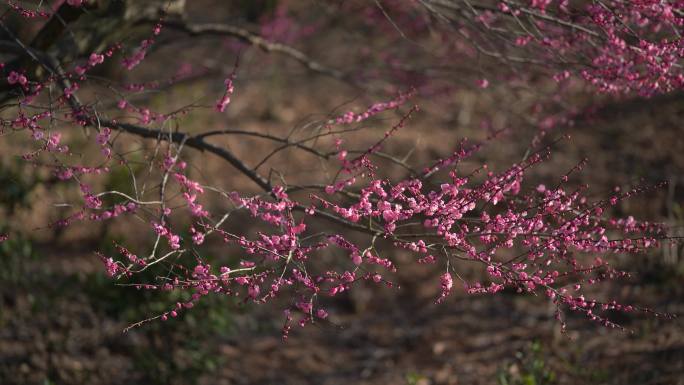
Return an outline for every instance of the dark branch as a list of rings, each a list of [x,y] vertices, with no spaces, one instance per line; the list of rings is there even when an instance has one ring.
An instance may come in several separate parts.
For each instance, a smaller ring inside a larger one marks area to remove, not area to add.
[[[292,58],[304,65],[309,70],[343,81],[349,80],[345,74],[338,70],[327,67],[311,58],[303,52],[292,47],[281,43],[271,42],[256,34],[245,29],[225,24],[216,23],[196,24],[189,24],[182,21],[168,21],[163,24],[170,28],[184,32],[192,36],[211,35],[228,36],[236,38],[242,41],[259,48],[266,52],[274,52],[282,54]]]

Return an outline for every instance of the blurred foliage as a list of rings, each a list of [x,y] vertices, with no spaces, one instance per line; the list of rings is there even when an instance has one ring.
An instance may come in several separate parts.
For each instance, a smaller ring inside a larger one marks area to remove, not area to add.
[[[126,326],[170,310],[176,303],[189,300],[189,294],[177,291],[163,292],[136,289],[130,286],[116,287],[116,282],[105,275],[104,269],[89,272],[64,270],[51,265],[56,262],[36,248],[32,239],[15,232],[8,240],[0,244],[0,291],[10,299],[28,291],[32,314],[48,314],[58,301],[73,301],[93,310],[102,319],[115,320],[122,330]],[[177,318],[171,318],[165,322],[157,320],[133,329],[129,334],[136,334],[128,343],[134,344],[131,354],[137,372],[141,373],[145,384],[194,384],[201,374],[207,374],[221,365],[221,355],[217,353],[219,339],[230,335],[233,331],[233,314],[240,310],[235,298],[224,296],[207,296],[197,303],[192,312],[180,312]],[[102,244],[113,244],[113,239],[107,238]],[[0,316],[0,326],[4,322]],[[113,251],[113,247],[104,248]]]
[[[209,373],[220,365],[220,356],[215,354],[213,341],[232,332],[232,315],[236,308],[233,298],[214,296],[210,296],[205,298],[194,307],[192,312],[181,312],[177,318],[171,318],[165,322],[157,320],[143,325],[133,331],[146,337],[148,344],[144,349],[135,349],[132,357],[137,369],[145,375],[145,383],[158,384],[181,383],[191,384],[202,374]],[[111,279],[101,274],[94,274],[86,277],[85,281],[80,284],[89,298],[94,300],[92,306],[108,316],[130,324],[173,309],[175,303],[189,300],[187,293],[175,291],[161,292],[124,287],[114,288]],[[167,349],[171,345],[175,349]]]
[[[27,262],[36,258],[36,256],[31,240],[27,237],[19,233],[14,233],[8,239],[0,244],[0,280],[7,284],[11,283],[15,285],[20,284],[23,280],[23,276],[26,272]],[[6,225],[0,223],[0,234],[7,233]]]
[[[0,204],[7,212],[10,217],[18,207],[29,207],[30,203],[29,196],[33,189],[39,184],[35,177],[34,173],[29,170],[26,162],[16,159],[10,164],[5,164],[0,161]]]
[[[407,385],[420,385],[429,384],[429,379],[425,376],[418,373],[412,372],[413,373],[408,373],[406,376],[406,381]]]
[[[515,362],[509,364],[500,370],[497,377],[499,385],[551,385],[556,383],[556,375],[548,366],[544,358],[544,353],[540,341],[533,341],[526,349],[519,351],[515,354]]]
[[[224,296],[206,296],[190,311],[180,312],[177,318],[170,318],[165,322],[157,320],[145,324],[132,331],[144,335],[149,342],[145,349],[135,349],[132,357],[136,367],[145,377],[145,383],[154,384],[166,384],[175,383],[192,384],[203,374],[210,373],[221,365],[221,356],[215,353],[217,339],[228,336],[233,332],[233,314],[240,310],[235,298]],[[187,302],[190,298],[189,293],[178,291],[163,292],[137,289],[131,286],[113,287],[116,283],[102,273],[87,275],[79,285],[89,299],[93,300],[92,306],[107,317],[120,320],[128,325],[171,310],[177,302]],[[119,240],[108,237],[102,241],[101,250],[107,255],[117,254],[113,245]],[[150,269],[138,275],[136,279],[148,282],[154,281],[155,275]]]

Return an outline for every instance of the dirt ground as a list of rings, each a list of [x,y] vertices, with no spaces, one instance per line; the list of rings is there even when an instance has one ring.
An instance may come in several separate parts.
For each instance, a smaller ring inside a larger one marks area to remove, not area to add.
[[[118,292],[103,276],[93,258],[81,257],[65,262],[64,258],[24,261],[17,269],[19,276],[1,282],[2,308],[0,315],[0,383],[5,384],[404,384],[684,384],[684,324],[681,319],[667,320],[637,315],[617,318],[630,332],[613,331],[572,316],[567,334],[560,334],[546,301],[510,293],[492,297],[457,295],[442,305],[434,305],[434,289],[387,289],[366,298],[362,287],[359,293],[330,304],[331,321],[294,329],[286,343],[281,338],[281,317],[275,305],[244,310],[237,306],[219,302],[171,322],[150,324],[123,334],[126,324],[150,310],[148,297],[139,300],[134,293]],[[658,310],[679,313],[684,311],[681,280],[667,276],[635,281],[621,289],[607,288],[617,295],[647,304]],[[227,305],[227,313],[213,314],[215,305]]]

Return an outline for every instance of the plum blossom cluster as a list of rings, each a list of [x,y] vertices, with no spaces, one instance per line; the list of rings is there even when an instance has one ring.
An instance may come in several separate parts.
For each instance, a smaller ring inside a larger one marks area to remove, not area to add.
[[[375,30],[385,38],[398,40],[407,38],[426,43],[437,35],[436,47],[430,53],[439,58],[433,68],[440,68],[446,62],[460,63],[464,56],[476,59],[480,64],[480,58],[487,57],[497,64],[497,71],[518,65],[533,65],[547,68],[549,77],[563,83],[572,76],[583,79],[602,92],[617,94],[636,93],[647,96],[678,90],[684,88],[684,74],[682,67],[684,48],[681,32],[684,25],[684,3],[680,0],[607,1],[529,0],[470,1],[458,0],[427,0],[413,3],[389,2],[380,7],[373,3],[363,6],[354,1],[341,8]],[[392,51],[392,44],[387,44],[381,54],[395,77],[404,81],[409,79],[423,84],[426,80],[416,75],[415,70],[402,64],[401,53]],[[480,77],[475,83],[481,88],[488,88],[493,80]],[[411,54],[423,55],[417,46]],[[458,39],[454,39],[454,34],[464,38],[464,44]],[[509,76],[503,75],[498,78],[509,82]],[[374,76],[368,72],[361,77]]]
[[[465,172],[462,163],[481,147],[463,141],[453,153],[426,166],[420,174],[396,181],[381,178],[370,158],[392,135],[403,127],[415,108],[411,109],[374,144],[354,159],[347,159],[341,138],[335,141],[343,183],[334,182],[305,199],[293,199],[287,186],[270,186],[266,194],[245,196],[235,192],[226,195],[234,209],[250,214],[263,229],[254,234],[229,232],[221,226],[229,216],[217,216],[204,206],[205,186],[194,180],[180,154],[168,151],[156,165],[163,178],[159,202],[142,202],[122,192],[95,192],[81,177],[94,176],[110,168],[61,164],[56,169],[61,180],[78,182],[83,207],[53,225],[66,226],[78,221],[103,221],[126,215],[138,215],[146,220],[157,239],[152,252],[143,257],[120,246],[118,256],[100,255],[109,276],[131,281],[142,290],[187,291],[190,299],[150,318],[164,320],[188,310],[208,295],[227,295],[262,304],[280,297],[290,300],[283,330],[286,336],[293,323],[305,325],[327,319],[326,298],[344,294],[361,281],[393,287],[392,274],[400,268],[394,258],[397,252],[413,252],[416,263],[432,265],[440,271],[435,302],[444,302],[457,287],[470,294],[495,294],[507,288],[523,293],[541,293],[555,304],[559,321],[566,310],[577,311],[606,326],[617,327],[606,314],[610,310],[634,311],[638,308],[606,299],[590,298],[584,291],[587,286],[626,275],[609,264],[611,254],[635,254],[657,246],[666,235],[662,227],[630,218],[605,218],[605,209],[639,191],[617,192],[605,200],[591,201],[584,193],[585,188],[565,189],[569,173],[555,186],[524,186],[527,170],[549,157],[548,148],[531,154],[522,162],[496,173],[484,165]],[[67,146],[62,145],[60,133],[43,130],[39,122],[49,116],[19,114],[12,124],[30,133],[42,153],[69,155]],[[210,263],[199,248],[210,240],[225,243],[238,251],[235,263]],[[346,125],[401,106],[406,100],[405,93],[394,100],[373,105],[361,114],[350,113],[327,124]],[[111,123],[97,131],[94,142],[106,152],[106,162],[111,162]],[[467,263],[480,265],[488,278],[470,282],[459,275],[459,267]],[[151,282],[134,283],[140,271],[159,268],[174,272]],[[364,236],[352,236],[346,231],[322,230],[313,223],[323,219]],[[170,185],[174,185],[183,206],[172,205]],[[72,113],[77,122],[88,124],[84,109]],[[124,199],[108,206],[103,197],[112,194]],[[190,218],[190,223],[170,220],[174,217]]]
[[[684,87],[684,74],[681,70],[681,62],[684,57],[684,41],[677,33],[684,25],[684,16],[681,12],[684,6],[681,1],[668,2],[656,1],[636,1],[634,2],[613,2],[613,9],[597,4],[591,4],[587,9],[591,22],[604,31],[607,41],[598,51],[592,61],[592,68],[583,71],[581,75],[605,92],[628,92],[635,91],[645,95],[667,92]]]
[[[607,299],[589,298],[584,289],[602,281],[627,276],[608,263],[612,255],[641,253],[658,245],[666,236],[663,226],[633,219],[604,217],[605,209],[614,204],[612,198],[623,199],[641,191],[637,188],[603,200],[591,201],[584,193],[586,186],[569,190],[564,187],[568,180],[565,175],[555,187],[540,186],[524,188],[526,171],[549,156],[548,149],[532,154],[525,161],[497,173],[481,166],[468,173],[460,172],[457,163],[473,154],[477,147],[464,147],[439,163],[447,177],[437,181],[433,166],[418,176],[394,182],[369,175],[356,179],[354,183],[322,195],[312,194],[308,202],[293,200],[284,186],[274,186],[269,195],[241,197],[236,191],[229,196],[236,209],[246,211],[268,229],[253,235],[232,233],[209,223],[213,214],[199,215],[208,221],[194,224],[187,239],[176,234],[163,223],[154,223],[154,232],[167,239],[171,253],[183,251],[203,242],[205,237],[214,237],[241,250],[241,256],[235,264],[213,266],[196,253],[192,263],[173,262],[175,274],[159,283],[139,283],[140,289],[189,291],[191,300],[152,318],[165,320],[191,308],[206,295],[227,295],[262,304],[280,296],[291,299],[283,331],[286,337],[293,322],[304,325],[326,318],[325,298],[340,295],[362,281],[394,287],[391,276],[399,268],[391,257],[401,250],[414,253],[416,263],[433,265],[445,270],[439,277],[437,303],[444,302],[457,287],[456,276],[463,291],[472,294],[495,294],[507,288],[523,293],[541,293],[556,305],[556,316],[565,328],[563,313],[568,310],[582,313],[589,319],[609,327],[620,327],[607,316],[609,310],[650,311]],[[318,218],[329,219],[367,235],[362,241],[339,232],[313,232],[310,222]],[[488,278],[480,281],[467,281],[459,273],[460,266],[469,263],[481,266]],[[114,276],[136,277],[130,269],[125,270],[117,260],[104,258],[107,271]],[[185,175],[175,179],[185,191],[201,192],[201,187]],[[353,188],[359,191],[351,200],[346,192]],[[392,247],[377,245],[379,239],[391,242]],[[186,197],[189,207],[197,201]],[[156,259],[140,260],[151,265]],[[123,252],[124,261],[132,259]],[[197,242],[197,234],[201,234],[202,242]]]
[[[10,0],[6,3],[12,10],[20,15],[25,18],[30,19],[38,18],[47,19],[52,16],[52,13],[48,11],[42,9],[36,10],[31,7],[27,7],[23,6],[17,1]],[[70,0],[71,2],[75,0]]]
[[[570,187],[568,175],[582,168],[583,162],[562,177],[556,186],[539,185],[528,180],[529,169],[551,156],[548,148],[532,153],[519,163],[495,172],[485,164],[466,168],[464,164],[482,146],[464,141],[450,154],[403,178],[387,179],[372,159],[387,141],[404,126],[418,107],[413,107],[374,144],[353,153],[342,136],[334,136],[332,127],[366,123],[378,114],[400,109],[415,92],[401,93],[390,101],[375,103],[360,112],[347,112],[321,123],[334,139],[335,157],[320,155],[323,161],[339,162],[340,172],[316,185],[313,193],[301,195],[302,187],[264,177],[227,149],[206,140],[206,136],[180,132],[177,118],[191,108],[169,113],[156,112],[126,97],[161,85],[157,82],[130,83],[118,90],[112,110],[135,114],[118,120],[101,111],[99,98],[80,102],[81,86],[91,79],[88,72],[125,47],[118,43],[104,51],[83,53],[68,71],[41,63],[45,78],[35,75],[41,72],[1,66],[2,74],[18,103],[11,106],[14,116],[1,119],[3,130],[25,133],[33,148],[21,157],[37,167],[45,167],[60,181],[74,186],[79,198],[65,206],[71,210],[49,227],[65,227],[80,221],[101,221],[134,216],[156,242],[137,251],[117,245],[115,255],[98,254],[109,277],[148,290],[187,292],[186,299],[141,322],[177,317],[209,295],[233,296],[245,302],[266,303],[279,298],[287,302],[283,332],[286,337],[294,323],[302,326],[328,319],[327,299],[344,294],[361,282],[394,287],[392,276],[401,268],[396,257],[400,252],[412,256],[416,263],[435,267],[435,302],[443,303],[458,289],[470,294],[494,294],[508,289],[522,293],[540,293],[556,306],[556,316],[564,326],[563,314],[570,309],[609,327],[618,327],[609,318],[609,311],[649,311],[608,299],[591,297],[586,287],[628,275],[609,264],[614,255],[641,253],[658,246],[667,235],[663,226],[630,218],[611,218],[606,209],[643,190],[615,191],[604,200],[589,199],[586,186]],[[580,74],[606,92],[664,93],[683,86],[681,73],[682,41],[669,32],[682,26],[681,2],[650,1],[612,2],[604,8],[591,1],[579,14],[566,2],[532,0],[528,2],[501,1],[490,7],[475,3],[466,12],[478,12],[474,20],[491,31],[521,15],[532,17],[536,33],[519,33],[512,37],[516,51],[537,47],[548,53],[589,57],[592,63],[583,66]],[[231,192],[201,184],[180,155],[185,146],[217,155],[264,190],[260,193]],[[81,129],[102,155],[88,162],[63,142]],[[149,37],[120,64],[130,71],[145,60],[164,23],[158,22]],[[126,169],[132,188],[98,192],[97,178],[116,170]],[[155,147],[116,148],[114,130],[157,141]],[[228,107],[233,93],[236,68],[223,83],[224,93],[213,105],[220,113]],[[229,259],[209,258],[205,247],[211,242],[230,249]],[[480,267],[486,278],[475,280],[463,278],[459,271],[466,263]],[[205,200],[210,191],[218,193],[230,210],[220,213]],[[276,32],[291,22],[280,8],[270,28]],[[430,29],[425,19],[402,18],[415,23],[410,31],[419,32]],[[140,282],[149,268],[159,273],[152,282]],[[125,155],[144,151],[142,159],[131,163]],[[561,83],[572,75],[566,69],[554,76]],[[250,226],[232,219],[238,215],[251,218]],[[274,138],[286,147],[296,145],[288,138]],[[297,146],[317,155],[321,153],[297,141]],[[483,77],[475,84],[484,89],[491,84]],[[80,7],[86,2],[69,0],[66,5]],[[240,231],[230,232],[225,224],[235,224]],[[11,2],[19,13],[26,11]],[[142,184],[136,177],[147,175]]]
[[[237,61],[232,72],[224,81],[225,88],[223,96],[217,101],[215,107],[218,112],[224,112],[231,100],[231,97],[234,91],[234,82],[237,74],[238,64]]]
[[[487,16],[487,27],[492,29],[525,18],[533,20],[527,28],[523,25],[514,43],[523,52],[535,49],[545,50],[550,64],[571,57],[588,59],[574,72],[604,92],[613,93],[638,93],[646,96],[673,91],[684,87],[684,74],[681,69],[682,59],[684,55],[684,43],[679,32],[684,24],[683,4],[680,0],[672,1],[649,0],[643,1],[595,1],[573,4],[569,1],[500,1],[496,10],[482,9],[481,14]],[[571,73],[567,68],[554,75],[554,79],[560,82],[570,77]]]
[[[132,55],[126,57],[122,60],[122,64],[127,70],[131,70],[138,66],[145,58],[148,51],[155,42],[154,38],[160,34],[162,27],[162,23],[158,22],[154,27],[152,32],[154,37],[152,37],[142,40],[139,46]]]
[[[355,113],[352,111],[347,112],[334,119],[334,124],[346,124],[359,123],[368,119],[384,111],[395,109],[403,105],[414,94],[414,90],[406,93],[400,93],[392,100],[385,102],[378,102],[368,107],[367,110],[361,113]]]

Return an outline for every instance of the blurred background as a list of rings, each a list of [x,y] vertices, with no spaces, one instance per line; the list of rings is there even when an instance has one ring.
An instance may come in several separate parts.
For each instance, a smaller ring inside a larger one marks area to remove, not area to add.
[[[233,1],[96,1],[56,39],[43,38],[47,49],[69,66],[117,41],[133,46],[147,38],[163,13],[167,22],[141,65],[130,71],[121,66],[121,52],[100,66],[79,92],[115,117],[137,119],[144,109],[168,114],[179,111],[177,123],[189,134],[228,128],[293,138],[306,137],[319,122],[347,111],[362,111],[375,102],[390,100],[400,91],[416,91],[401,111],[390,111],[364,123],[345,138],[350,147],[362,150],[377,141],[414,104],[421,108],[384,146],[382,151],[418,169],[454,151],[463,137],[485,146],[468,163],[501,170],[522,159],[533,147],[553,143],[551,159],[531,171],[528,184],[552,183],[586,157],[589,165],[569,183],[589,185],[592,197],[605,198],[613,189],[670,182],[618,203],[613,214],[666,223],[673,237],[684,236],[684,95],[678,91],[646,98],[633,95],[606,96],[574,78],[560,85],[549,76],[559,69],[522,63],[506,66],[467,47],[472,37],[440,25],[437,16],[418,12],[406,2],[245,0]],[[607,329],[569,313],[567,334],[562,334],[546,299],[507,291],[493,296],[467,295],[459,289],[440,306],[433,303],[439,292],[438,269],[416,265],[402,252],[392,256],[399,267],[395,289],[361,285],[329,303],[330,321],[303,328],[295,327],[286,343],[281,340],[283,306],[246,304],[230,298],[208,297],[191,311],[166,322],[152,322],[123,333],[125,327],[166,309],[181,298],[176,292],[160,293],[118,286],[108,278],[95,251],[114,252],[114,243],[149,245],[154,235],[129,222],[78,223],[66,228],[45,226],[63,217],[67,209],[54,205],[76,197],[74,186],[61,183],[48,173],[19,160],[16,149],[29,143],[9,136],[0,142],[0,233],[14,234],[0,248],[0,384],[329,384],[682,384],[684,376],[684,323],[643,314],[615,314],[628,333]],[[608,297],[672,314],[684,311],[684,266],[682,244],[667,242],[651,254],[618,258],[616,265],[633,273],[632,277],[601,284],[596,290]],[[251,136],[233,136],[214,140],[266,174],[305,185],[331,173],[316,158],[290,147],[261,162],[280,145]],[[185,152],[193,177],[225,191],[258,192],[257,186],[211,153]],[[126,191],[130,173],[145,174],[146,153],[155,143],[123,134],[118,145],[140,164],[140,170],[115,170],[96,181],[101,189]],[[45,21],[27,21],[9,3],[0,5],[4,29],[2,40],[40,41]],[[212,109],[239,57],[234,96],[225,114]],[[79,129],[66,136],[73,151],[96,152]],[[203,250],[215,260],[230,259],[224,245],[208,243]],[[388,177],[402,177],[406,170],[380,158]],[[238,213],[226,227],[249,232]],[[206,207],[220,209],[225,201],[219,195],[207,199]],[[42,1],[15,2],[28,9],[40,9]],[[484,272],[464,265],[463,275],[477,277]],[[134,110],[116,109],[122,94]],[[0,61],[11,62],[14,53],[0,50]],[[335,147],[327,137],[318,144],[328,151]]]

